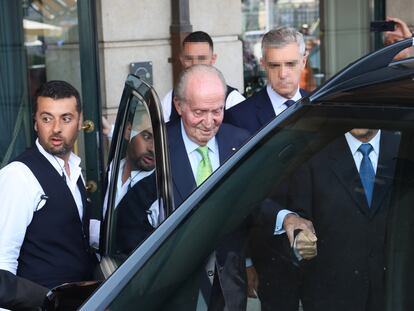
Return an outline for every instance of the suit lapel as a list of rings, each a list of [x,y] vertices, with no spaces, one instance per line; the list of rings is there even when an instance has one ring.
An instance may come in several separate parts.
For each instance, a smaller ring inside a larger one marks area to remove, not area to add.
[[[172,123],[169,129],[168,137],[169,141],[169,151],[171,164],[172,178],[174,186],[181,198],[178,200],[181,202],[195,189],[196,185],[186,150],[184,144],[181,133],[181,125],[179,121]],[[178,197],[173,200],[177,202]]]
[[[381,135],[380,146],[380,156],[378,160],[378,163],[375,181],[374,190],[371,208],[371,216],[374,216],[382,204],[386,196],[389,192],[391,186],[393,182],[395,170],[398,151],[399,145],[399,139],[393,134],[389,132],[382,131]]]
[[[257,117],[261,126],[263,126],[270,122],[270,121],[276,117],[271,101],[267,93],[266,87],[259,92],[260,96],[256,102],[255,106],[256,104]]]
[[[377,168],[372,202],[369,208],[363,187],[352,155],[344,137],[332,144],[330,152],[331,160],[331,167],[360,209],[366,216],[372,218],[380,208],[392,185],[396,162],[396,155],[398,154],[399,140],[391,132],[382,131],[380,143],[380,155]]]
[[[329,146],[330,150],[329,152],[331,168],[349,194],[355,202],[361,212],[368,216],[370,211],[368,205],[365,194],[354,159],[344,136],[343,136]]]
[[[216,138],[219,151],[219,161],[221,166],[231,155],[233,155],[239,147],[233,144],[234,139],[232,139],[232,133],[227,130],[229,129],[226,129],[226,125],[222,125],[216,135]]]

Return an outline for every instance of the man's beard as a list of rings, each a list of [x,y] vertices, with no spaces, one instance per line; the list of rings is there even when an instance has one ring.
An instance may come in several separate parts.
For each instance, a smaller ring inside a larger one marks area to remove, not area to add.
[[[49,153],[55,156],[62,156],[68,154],[72,151],[72,147],[73,145],[68,144],[64,142],[63,142],[62,146],[58,147],[54,147],[54,146],[50,144],[46,144],[42,145],[45,150]]]
[[[136,165],[138,170],[147,171],[153,170],[155,167],[155,158],[153,153],[146,153],[138,158],[136,162]],[[147,157],[148,157],[152,158],[154,162],[152,165],[145,163],[144,159],[142,158]]]

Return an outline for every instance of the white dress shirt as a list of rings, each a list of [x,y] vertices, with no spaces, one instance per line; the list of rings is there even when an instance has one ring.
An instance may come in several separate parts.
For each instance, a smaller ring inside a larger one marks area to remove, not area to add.
[[[289,108],[284,104],[287,100],[291,100],[296,101],[302,98],[299,87],[296,92],[292,98],[287,98],[283,97],[276,92],[272,89],[271,85],[268,84],[266,88],[267,93],[270,99],[276,116],[278,115],[286,109]]]
[[[359,148],[363,143],[357,139],[348,132],[348,133],[344,134],[354,159],[356,167],[359,173],[359,171],[363,156],[362,153],[358,151]],[[370,153],[369,156],[370,159],[374,169],[375,174],[377,170],[380,147],[380,135],[381,131],[379,130],[377,134],[368,142],[372,145],[373,149]]]
[[[357,170],[359,171],[363,156],[361,152],[358,151],[358,149],[363,143],[357,139],[348,132],[345,136],[347,142],[354,159]],[[375,172],[376,172],[377,168],[380,149],[380,137],[381,131],[379,130],[375,136],[368,142],[372,145],[373,151],[369,155],[371,161]],[[291,211],[285,209],[280,211],[277,215],[276,224],[274,234],[277,235],[282,234],[286,231],[283,228],[283,221],[287,214],[292,213]]]
[[[182,120],[181,121],[181,128],[182,136],[187,154],[189,159],[194,178],[196,180],[198,166],[202,158],[201,154],[196,150],[200,146],[191,140],[188,136],[183,125]],[[208,153],[212,167],[213,173],[220,165],[219,151],[217,142],[215,136],[209,140],[207,144],[208,148]]]
[[[24,164],[20,162],[12,162],[0,170],[0,196],[2,201],[0,207],[0,269],[7,270],[15,274],[17,270],[19,253],[26,233],[26,229],[31,222],[35,211],[40,210],[47,202],[40,197],[45,194],[40,184],[29,168]],[[53,166],[60,175],[64,174],[66,177],[66,183],[72,194],[77,206],[80,218],[81,220],[83,216],[83,207],[81,195],[77,185],[77,180],[81,175],[80,158],[71,152],[68,163],[70,171],[69,177],[64,169],[64,161],[58,157],[52,155],[44,150],[40,143],[36,139],[36,146],[39,150]]]
[[[173,90],[170,90],[163,98],[161,102],[162,110],[165,124],[168,120],[169,122],[172,109],[172,94]],[[225,105],[225,109],[228,109],[232,107],[245,100],[245,97],[236,90],[232,90],[226,98]]]
[[[116,184],[117,182],[115,197],[115,201],[114,208],[117,208],[118,205],[127,192],[137,183],[141,180],[150,175],[155,171],[155,169],[148,171],[137,170],[131,171],[130,175],[126,181],[122,184],[122,177],[125,166],[126,160],[125,158],[120,161],[119,173],[117,177]],[[149,209],[151,213],[147,215],[149,223],[155,228],[159,225],[159,219],[160,213],[158,205],[158,201],[156,200]],[[105,217],[108,205],[109,185],[105,195],[103,207],[103,216]],[[112,168],[112,162],[109,168],[108,176],[111,178]],[[99,230],[98,228],[95,230]]]

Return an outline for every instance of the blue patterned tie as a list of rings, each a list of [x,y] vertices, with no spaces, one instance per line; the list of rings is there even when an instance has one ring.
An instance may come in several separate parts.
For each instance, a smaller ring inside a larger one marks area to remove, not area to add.
[[[288,100],[284,102],[284,106],[285,104],[288,108],[294,104],[296,102],[293,100]]]
[[[371,205],[375,178],[375,172],[371,161],[369,155],[373,148],[371,144],[365,143],[360,146],[358,150],[362,153],[363,157],[361,163],[359,172],[362,184],[364,188],[369,208]]]

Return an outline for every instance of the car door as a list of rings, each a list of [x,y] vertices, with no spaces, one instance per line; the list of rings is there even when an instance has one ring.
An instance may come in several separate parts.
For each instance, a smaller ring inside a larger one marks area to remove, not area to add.
[[[100,246],[100,253],[106,268],[112,267],[108,270],[100,269],[104,277],[108,277],[128,255],[170,215],[173,209],[172,193],[169,176],[170,172],[166,139],[165,126],[158,97],[153,88],[144,81],[133,75],[129,75],[125,84],[114,129],[114,134],[108,158],[107,187],[103,208],[104,222],[102,228]]]
[[[135,248],[151,234],[173,211],[173,197],[170,179],[170,172],[164,122],[163,122],[160,103],[157,95],[152,87],[134,75],[129,75],[126,80],[114,129],[114,133],[108,158],[105,198],[103,207],[99,246],[100,263],[95,272],[95,280],[84,282],[65,284],[54,289],[51,297],[52,301],[49,310],[63,310],[73,310],[80,306],[84,301],[96,288],[116,270]]]

